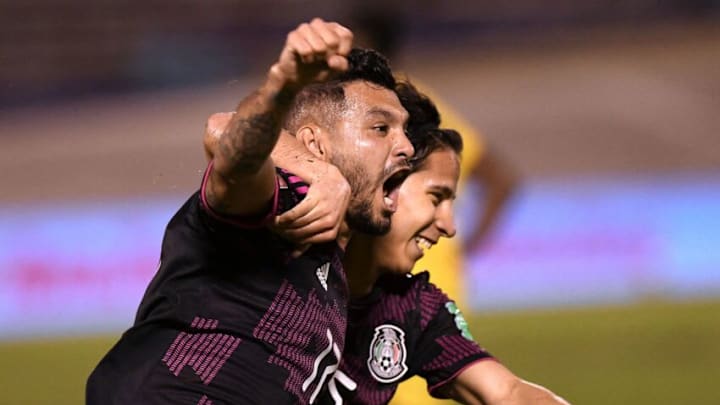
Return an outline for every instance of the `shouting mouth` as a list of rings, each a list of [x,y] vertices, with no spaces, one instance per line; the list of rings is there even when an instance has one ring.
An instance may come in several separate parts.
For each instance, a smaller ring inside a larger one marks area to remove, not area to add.
[[[401,168],[392,174],[383,184],[383,201],[386,207],[390,212],[394,212],[397,210],[399,190],[401,184],[410,173],[409,168]]]

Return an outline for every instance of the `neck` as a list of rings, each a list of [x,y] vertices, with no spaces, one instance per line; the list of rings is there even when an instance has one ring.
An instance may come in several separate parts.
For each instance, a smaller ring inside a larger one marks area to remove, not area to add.
[[[347,251],[348,246],[350,239],[352,235],[352,232],[346,221],[343,221],[338,232],[336,240],[338,244],[343,250]]]
[[[362,234],[355,234],[347,245],[346,251],[343,263],[348,279],[351,297],[355,298],[364,296],[370,293],[379,275],[379,268],[373,261],[370,252],[372,237]]]

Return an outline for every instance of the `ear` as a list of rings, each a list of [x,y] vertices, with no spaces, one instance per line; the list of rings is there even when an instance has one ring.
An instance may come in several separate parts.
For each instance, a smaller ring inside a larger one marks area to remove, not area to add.
[[[327,139],[327,135],[323,129],[316,125],[304,125],[295,134],[297,139],[304,145],[307,150],[315,156],[324,161],[329,161],[328,149],[329,143]]]

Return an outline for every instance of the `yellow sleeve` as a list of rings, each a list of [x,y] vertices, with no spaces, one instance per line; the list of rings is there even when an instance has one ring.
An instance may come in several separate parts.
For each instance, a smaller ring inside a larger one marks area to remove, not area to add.
[[[461,172],[460,185],[464,184],[464,180],[471,170],[477,163],[485,152],[486,147],[484,139],[481,133],[477,130],[463,117],[427,86],[412,78],[411,80],[421,92],[429,96],[436,106],[441,115],[441,127],[456,130],[462,136],[463,142],[463,150],[461,162]]]

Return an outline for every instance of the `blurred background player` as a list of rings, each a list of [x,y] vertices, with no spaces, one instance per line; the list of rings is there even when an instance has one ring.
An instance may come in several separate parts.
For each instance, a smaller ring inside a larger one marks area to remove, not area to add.
[[[465,193],[469,205],[478,204],[475,208],[479,214],[473,216],[476,220],[460,229],[466,234],[461,238],[445,238],[439,243],[426,251],[424,256],[415,264],[414,271],[430,271],[434,283],[457,302],[461,308],[466,307],[464,276],[463,271],[466,252],[482,249],[491,235],[518,184],[518,176],[511,163],[507,161],[497,149],[491,147],[484,136],[427,85],[412,77],[412,65],[408,70],[414,84],[432,99],[440,113],[443,127],[456,129],[463,137],[463,157],[461,161],[459,190],[469,189],[475,193]],[[400,13],[393,13],[392,8],[371,6],[359,6],[354,15],[354,20],[351,24],[358,45],[378,50],[392,60],[398,45],[402,41],[404,23]],[[394,404],[426,404],[439,403],[425,392],[425,383],[419,377],[403,383],[393,399]],[[474,200],[478,194],[480,199]]]

